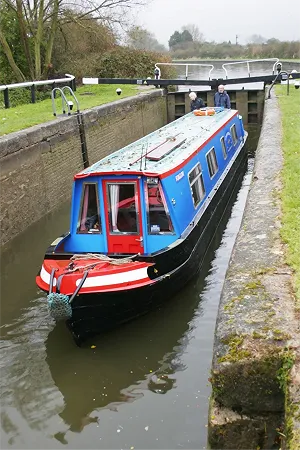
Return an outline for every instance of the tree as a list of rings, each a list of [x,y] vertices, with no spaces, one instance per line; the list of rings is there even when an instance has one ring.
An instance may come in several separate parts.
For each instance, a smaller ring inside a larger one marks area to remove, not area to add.
[[[83,19],[70,22],[60,26],[55,39],[53,51],[52,62],[53,69],[49,68],[48,78],[50,74],[50,70],[61,73],[71,73],[79,78],[93,72],[95,66],[99,57],[109,50],[113,49],[117,43],[116,37],[111,28],[103,24],[96,20],[89,20],[87,24]]]
[[[177,31],[174,32],[171,36],[169,40],[169,46],[171,49],[179,45],[189,42],[193,42],[193,38],[191,34],[188,30],[183,30],[181,33]]]
[[[181,34],[181,41],[182,43],[187,42],[193,42],[193,38],[191,34],[188,30],[183,30],[183,32]]]
[[[248,42],[250,43],[257,44],[262,44],[266,43],[267,39],[260,35],[254,34],[249,38]]]
[[[128,30],[127,35],[126,43],[129,47],[134,49],[151,51],[160,52],[165,52],[168,50],[164,46],[158,42],[154,35],[154,34],[143,28],[139,26],[134,26]]]
[[[170,48],[172,48],[181,43],[181,33],[177,31],[175,31],[171,36],[168,42]]]
[[[125,20],[127,11],[133,6],[142,4],[147,0],[85,0],[85,4],[82,0],[76,0],[72,3],[67,0],[1,0],[1,5],[4,5],[17,21],[19,26],[18,35],[19,40],[26,63],[25,68],[21,68],[14,55],[13,41],[8,28],[5,24],[0,23],[0,42],[2,45],[2,50],[17,81],[22,81],[27,77],[34,79],[44,78],[47,73],[48,68],[51,64],[55,39],[57,32],[64,24],[74,22],[80,24],[83,32],[87,29],[85,24],[92,20],[98,20],[105,24],[113,25],[117,23],[123,24]]]
[[[0,2],[0,62],[1,82],[11,82],[15,79],[22,81],[24,80],[23,72],[26,67],[26,59],[23,51],[20,46],[19,27],[17,18],[11,9],[4,4]],[[8,77],[4,76],[8,73]]]
[[[185,25],[182,27],[182,31],[188,31],[192,37],[193,42],[199,43],[203,43],[204,41],[204,34],[200,32],[199,28],[197,25],[193,24],[187,24],[189,25]]]

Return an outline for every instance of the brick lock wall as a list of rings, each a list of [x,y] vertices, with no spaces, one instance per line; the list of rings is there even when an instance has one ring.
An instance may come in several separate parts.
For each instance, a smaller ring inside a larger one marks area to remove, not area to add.
[[[77,117],[71,116],[5,136],[0,138],[0,239],[1,245],[6,243],[36,221],[59,206],[70,198],[73,179],[74,174],[83,169],[80,140],[77,121]],[[83,113],[89,159],[90,164],[155,130],[161,127],[167,123],[167,113],[166,98],[160,89],[147,94],[141,94],[135,97],[119,100],[110,104],[97,107]]]

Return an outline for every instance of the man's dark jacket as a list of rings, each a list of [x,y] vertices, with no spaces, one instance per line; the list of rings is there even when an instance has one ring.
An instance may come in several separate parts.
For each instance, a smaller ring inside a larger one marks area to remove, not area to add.
[[[214,105],[217,107],[223,107],[229,109],[231,108],[230,100],[229,96],[225,90],[223,93],[217,92],[214,97]]]

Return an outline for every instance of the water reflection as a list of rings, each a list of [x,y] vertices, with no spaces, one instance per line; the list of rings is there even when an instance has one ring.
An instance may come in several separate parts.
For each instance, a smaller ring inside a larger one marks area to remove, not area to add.
[[[61,327],[55,327],[50,333],[46,343],[47,361],[54,381],[64,397],[65,406],[60,416],[72,431],[81,431],[85,425],[89,423],[90,413],[96,409],[108,408],[116,411],[121,403],[130,402],[143,397],[143,391],[149,390],[157,394],[167,393],[171,389],[176,387],[176,378],[175,374],[186,369],[185,365],[181,361],[180,356],[188,343],[189,326],[199,302],[199,290],[187,293],[182,293],[162,308],[103,336],[99,336],[95,338],[79,350],[73,343],[67,331]],[[198,287],[203,288],[205,272]],[[183,295],[186,303],[182,306]]]

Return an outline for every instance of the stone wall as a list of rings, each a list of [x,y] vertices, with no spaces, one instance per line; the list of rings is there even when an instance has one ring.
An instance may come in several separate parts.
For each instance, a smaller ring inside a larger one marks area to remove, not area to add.
[[[62,118],[18,132],[0,138],[0,213],[1,245],[7,242],[45,215],[56,208],[71,197],[71,189],[74,174],[83,169],[83,162],[79,129],[76,116]],[[155,130],[161,127],[167,123],[167,109],[166,98],[160,89],[153,92],[142,94],[88,110],[83,113],[89,161],[90,164]]]
[[[300,393],[299,364],[289,373],[295,357],[295,352],[299,350],[299,326],[294,299],[291,293],[291,269],[284,262],[285,249],[280,238],[280,193],[281,187],[280,174],[283,162],[281,146],[281,120],[276,98],[273,93],[272,98],[266,101],[262,129],[256,154],[254,171],[241,227],[231,257],[221,297],[216,325],[211,377],[212,392],[209,416],[209,443],[211,449],[256,449],[285,448],[279,440],[290,433],[287,424],[295,430],[297,426],[292,417],[286,422],[285,429],[281,429],[285,414],[288,418],[299,403]],[[299,449],[299,446],[286,446],[291,450]],[[295,391],[288,391],[288,383]]]

